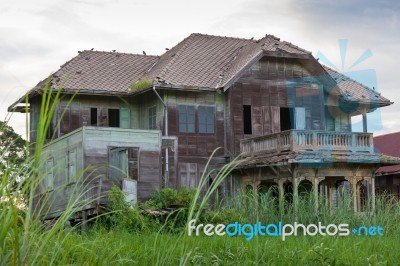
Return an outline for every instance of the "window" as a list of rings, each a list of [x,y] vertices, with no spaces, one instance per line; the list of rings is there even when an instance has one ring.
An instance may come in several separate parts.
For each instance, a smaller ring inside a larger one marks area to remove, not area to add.
[[[109,149],[109,178],[116,181],[125,178],[136,180],[140,179],[139,178],[139,147],[114,147]]]
[[[90,125],[93,126],[97,126],[97,118],[98,120],[97,108],[90,108]]]
[[[149,128],[150,129],[157,129],[156,117],[157,115],[157,110],[156,106],[153,106],[148,109]]]
[[[194,106],[182,105],[180,105],[178,109],[179,113],[179,132],[184,133],[194,133],[195,131],[195,110]]]
[[[251,105],[243,105],[243,120],[244,134],[248,134],[251,135],[252,133],[252,120]]]
[[[214,133],[214,107],[204,106],[199,106],[198,109],[198,117],[199,129],[199,133]]]
[[[119,127],[120,125],[120,110],[118,109],[108,109],[109,127]]]
[[[53,158],[48,158],[46,162],[45,169],[46,177],[44,181],[44,186],[46,190],[51,190],[53,187],[54,180],[53,179],[54,173],[53,175],[54,166],[54,162]]]
[[[68,151],[68,155],[67,157],[68,161],[67,166],[67,183],[73,182],[72,181],[73,179],[76,174],[76,165],[77,157],[76,159],[77,153],[75,148],[74,150],[72,150]]]
[[[197,163],[179,163],[179,177],[180,187],[184,186],[190,189],[195,188],[197,185]]]
[[[306,111],[304,107],[297,107],[293,108],[281,107],[280,110],[280,119],[281,131],[289,130],[293,129],[304,130],[306,127]]]
[[[293,113],[293,109],[291,108],[281,107],[280,110],[280,130],[283,131],[293,129],[292,124]]]

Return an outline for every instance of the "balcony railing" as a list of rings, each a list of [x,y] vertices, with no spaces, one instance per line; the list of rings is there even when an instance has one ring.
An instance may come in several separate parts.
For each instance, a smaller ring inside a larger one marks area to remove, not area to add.
[[[246,157],[251,156],[255,156],[267,153],[273,153],[287,151],[301,151],[324,150],[328,150],[334,152],[364,152],[373,153],[373,133],[339,132],[318,131],[304,130],[289,130],[278,133],[241,140],[241,148],[242,156]]]

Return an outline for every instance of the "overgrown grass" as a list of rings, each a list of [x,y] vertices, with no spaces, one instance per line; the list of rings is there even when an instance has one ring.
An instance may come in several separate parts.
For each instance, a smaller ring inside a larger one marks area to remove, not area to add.
[[[130,265],[134,264],[143,265],[256,265],[261,264],[290,265],[396,265],[400,260],[400,248],[398,244],[400,233],[400,205],[396,203],[387,204],[387,199],[377,198],[376,213],[354,214],[349,207],[350,201],[342,201],[339,208],[331,210],[320,201],[318,214],[314,209],[314,200],[311,195],[299,197],[297,211],[290,203],[286,203],[283,213],[279,209],[278,202],[271,191],[262,195],[245,192],[238,193],[235,197],[218,204],[208,205],[217,189],[231,173],[237,163],[236,159],[221,169],[204,195],[200,198],[201,191],[206,189],[198,189],[195,193],[189,191],[177,192],[170,190],[157,192],[152,201],[137,208],[130,208],[123,204],[120,194],[116,194],[112,213],[101,218],[89,231],[83,232],[77,227],[66,226],[66,222],[80,204],[79,195],[71,201],[68,208],[49,230],[36,217],[31,215],[35,191],[43,178],[38,170],[50,116],[54,110],[60,96],[50,90],[44,90],[35,151],[34,155],[26,160],[18,173],[12,175],[6,171],[0,185],[0,194],[9,200],[0,202],[0,265],[111,265],[115,264]],[[384,228],[384,236],[358,236],[351,234],[345,237],[335,236],[292,236],[283,241],[280,237],[256,236],[248,242],[244,236],[188,236],[186,223],[195,218],[199,223],[226,224],[235,222],[244,223],[276,223],[280,221],[287,223],[299,222],[306,224],[312,223],[333,224],[348,223],[351,227],[378,225]],[[20,182],[18,188],[22,195],[26,195],[26,208],[21,209],[17,198],[12,195],[7,185],[25,176],[25,182]],[[167,207],[178,205],[178,209],[170,215],[159,218],[147,214],[143,209]],[[204,187],[208,181],[208,172],[204,170],[204,175],[199,185]]]

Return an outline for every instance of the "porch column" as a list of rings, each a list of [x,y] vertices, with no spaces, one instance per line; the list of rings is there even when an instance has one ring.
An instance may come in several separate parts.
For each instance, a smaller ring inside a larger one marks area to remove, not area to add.
[[[278,182],[279,199],[279,211],[281,216],[283,216],[284,212],[284,181],[283,179],[278,179],[277,184]]]
[[[319,183],[326,178],[322,177],[315,177],[314,179],[313,186],[314,194],[315,214],[319,214],[318,213],[319,197],[318,188]]]
[[[363,111],[362,115],[363,127],[363,132],[367,132],[367,116],[366,111]]]
[[[357,193],[358,195],[357,190],[357,181],[355,177],[351,177],[350,179],[352,188],[353,204],[354,211],[356,214],[357,210]]]
[[[376,201],[375,194],[375,177],[374,174],[371,178],[371,187],[372,185],[371,191],[372,189],[371,194],[372,197],[371,206],[372,204],[371,209],[372,207],[371,211],[374,212],[375,210],[375,203],[376,205],[375,199]]]
[[[333,191],[332,186],[332,182],[328,182],[326,183],[327,185],[327,195],[326,202],[327,206],[329,209],[330,211],[332,208],[332,197]]]
[[[295,216],[297,219],[298,199],[298,192],[299,178],[295,177],[293,179],[293,200],[294,206]]]
[[[318,186],[319,182],[318,178],[314,178],[313,186],[314,198],[314,208],[315,214],[318,214]]]

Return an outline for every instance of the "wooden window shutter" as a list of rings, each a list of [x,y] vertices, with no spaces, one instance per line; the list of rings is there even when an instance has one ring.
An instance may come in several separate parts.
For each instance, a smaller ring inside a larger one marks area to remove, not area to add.
[[[306,125],[305,117],[306,119],[305,108],[303,107],[296,107],[295,110],[295,129],[301,130],[305,130],[305,123]]]
[[[139,154],[140,151],[138,147],[132,147],[128,148],[128,164],[129,178],[133,179],[134,180],[139,180],[139,158],[140,158]]]
[[[81,109],[82,115],[82,126],[89,126],[90,124],[90,108],[83,108]]]
[[[276,133],[280,132],[280,107],[276,106],[271,106],[271,133]]]
[[[118,172],[119,158],[118,154],[119,150],[115,148],[111,148],[110,150],[109,148],[108,160],[109,158],[109,173],[108,171],[109,176],[108,176],[110,180],[118,180]]]
[[[266,135],[271,133],[271,111],[269,106],[263,106],[262,109],[262,117],[263,131],[263,135]]]
[[[78,107],[71,107],[70,122],[70,131],[72,131],[81,127],[81,115],[80,108]]]
[[[106,108],[101,108],[100,111],[100,115],[98,123],[99,123],[99,126],[106,127],[108,127],[108,109]]]
[[[120,121],[119,123],[121,128],[131,128],[131,122],[130,109],[120,109]]]
[[[61,117],[60,130],[61,135],[64,135],[70,132],[71,130],[70,121],[71,123],[70,114],[70,107],[68,106],[60,106],[59,115]]]
[[[185,186],[190,189],[195,188],[197,185],[197,163],[180,163],[179,166],[179,174],[180,184],[181,186]]]

